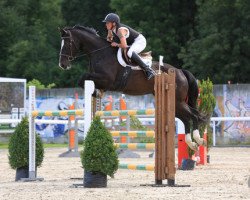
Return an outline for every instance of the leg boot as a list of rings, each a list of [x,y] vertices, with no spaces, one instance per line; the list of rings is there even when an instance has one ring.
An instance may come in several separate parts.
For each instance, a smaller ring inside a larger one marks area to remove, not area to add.
[[[147,65],[146,65],[137,53],[133,52],[132,55],[131,60],[132,58],[132,61],[139,65],[144,71],[146,75],[148,80],[152,78],[155,74],[155,72]]]

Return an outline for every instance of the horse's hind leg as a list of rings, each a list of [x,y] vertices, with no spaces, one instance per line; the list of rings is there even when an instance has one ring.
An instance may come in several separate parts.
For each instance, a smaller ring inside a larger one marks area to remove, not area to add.
[[[187,104],[183,103],[175,107],[178,108],[176,117],[177,117],[184,123],[185,127],[185,141],[189,147],[193,150],[197,151],[198,149],[198,145],[194,142],[192,140],[190,130],[190,121],[192,121],[196,120],[194,116],[192,114]]]
[[[199,126],[197,116],[195,121],[194,119],[193,122],[193,137],[196,142],[200,145],[204,146],[208,146],[207,145],[206,139],[205,141],[203,138],[201,138],[198,127]],[[198,116],[199,113],[198,112],[196,109],[191,109],[193,108],[189,106],[190,111],[194,114],[192,115]]]
[[[198,128],[199,124],[198,123],[198,118],[197,120],[193,120],[193,137],[196,142],[200,145],[205,145],[205,146],[207,145],[206,141],[202,138],[201,139],[200,134]],[[193,93],[193,97],[188,99],[188,105],[190,110],[194,115],[198,116],[199,114],[197,108],[196,101],[197,103],[198,92],[194,94]]]

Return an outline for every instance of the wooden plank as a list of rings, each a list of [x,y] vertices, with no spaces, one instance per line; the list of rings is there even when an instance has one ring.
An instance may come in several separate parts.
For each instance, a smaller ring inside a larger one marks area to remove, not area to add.
[[[155,178],[156,184],[162,184],[162,181],[166,179],[175,180],[175,149],[174,145],[175,131],[175,71],[173,70],[169,70],[169,74],[164,73],[155,77],[155,101],[156,105],[155,114]]]
[[[167,100],[168,110],[168,119],[167,123],[169,128],[168,134],[167,145],[167,157],[168,163],[167,168],[168,166],[168,172],[167,179],[175,180],[175,171],[176,173],[175,164],[175,150],[174,152],[175,143],[174,139],[175,135],[175,73],[174,69],[169,69],[168,73],[169,75],[169,80],[168,78],[169,86],[169,90],[167,96],[168,96]]]
[[[167,92],[166,88],[168,87],[167,84],[167,79],[168,75],[164,73],[161,79],[161,97],[162,101],[161,118],[162,118],[161,123],[161,139],[162,147],[161,145],[162,157],[162,164],[161,168],[162,172],[162,180],[164,180],[167,178],[166,169],[167,164],[166,143],[166,128],[167,114],[166,110],[167,106],[166,102]]]

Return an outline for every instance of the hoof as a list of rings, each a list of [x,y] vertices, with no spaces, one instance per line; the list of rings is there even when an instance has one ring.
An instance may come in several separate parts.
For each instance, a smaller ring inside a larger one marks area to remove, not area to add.
[[[96,98],[103,98],[104,94],[104,91],[103,90],[95,89],[95,90],[92,96]]]

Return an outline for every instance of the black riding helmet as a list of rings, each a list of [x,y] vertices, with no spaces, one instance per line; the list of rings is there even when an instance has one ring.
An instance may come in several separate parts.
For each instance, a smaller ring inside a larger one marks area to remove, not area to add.
[[[103,21],[104,22],[113,22],[120,23],[120,18],[117,14],[113,13],[109,13],[105,18]]]

